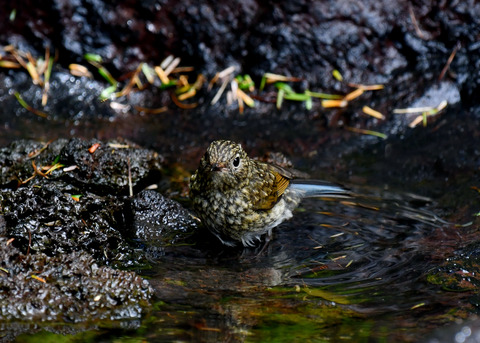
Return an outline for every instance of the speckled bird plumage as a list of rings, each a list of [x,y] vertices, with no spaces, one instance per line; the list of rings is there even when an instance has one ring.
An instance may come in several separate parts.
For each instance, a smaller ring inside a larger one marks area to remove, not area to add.
[[[304,189],[291,187],[290,181],[294,176],[294,172],[275,165],[262,162],[249,158],[240,144],[231,141],[219,140],[211,143],[201,160],[200,165],[196,172],[192,175],[190,185],[190,193],[195,211],[203,222],[224,244],[232,246],[239,242],[246,246],[251,246],[265,234],[270,235],[272,229],[283,221],[292,217],[292,211],[299,203],[305,193]]]

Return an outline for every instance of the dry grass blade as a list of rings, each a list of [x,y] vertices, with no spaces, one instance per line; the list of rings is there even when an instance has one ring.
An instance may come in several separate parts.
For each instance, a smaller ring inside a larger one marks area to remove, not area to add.
[[[78,64],[70,64],[69,67],[70,73],[75,76],[93,78],[93,76],[86,66],[85,68],[85,66]]]
[[[357,89],[347,94],[344,98],[345,101],[350,101],[360,96],[364,93],[364,89],[360,88],[357,88]]]
[[[414,119],[408,126],[411,128],[415,127],[422,122],[425,127],[427,124],[427,117],[436,115],[448,106],[448,102],[444,99],[438,106],[434,107],[420,107],[414,108],[396,109],[393,111],[394,113],[403,114],[422,113]]]
[[[266,82],[269,83],[279,82],[280,81],[285,82],[289,81],[292,82],[297,82],[302,80],[301,78],[295,77],[286,76],[277,74],[269,73],[265,73],[264,76],[267,80]]]
[[[196,89],[192,87],[186,92],[182,94],[178,95],[178,100],[181,101],[188,99],[196,95]]]
[[[328,99],[326,100],[322,100],[321,105],[322,103],[322,107],[327,108],[342,108],[347,106],[348,105],[348,101],[342,100],[332,100]]]
[[[348,84],[350,87],[363,89],[364,91],[368,91],[381,90],[385,88],[385,86],[381,84],[367,85],[362,84],[348,83]]]
[[[116,111],[125,111],[125,112],[129,110],[130,109],[130,105],[126,104],[123,104],[119,102],[113,101],[111,101],[109,105],[110,107],[111,108]]]
[[[164,69],[165,74],[168,76],[180,63],[181,59],[177,57]]]
[[[154,69],[157,75],[163,84],[168,84],[170,81],[167,75],[164,70],[160,66],[156,66]]]
[[[44,283],[46,283],[46,280],[36,275],[32,274],[31,276],[32,278]]]
[[[168,65],[173,61],[174,57],[173,55],[170,55],[168,56],[161,62],[160,67],[163,69],[167,68]]]
[[[44,86],[42,97],[42,106],[46,106],[48,98],[48,94],[50,87],[50,79],[53,66],[54,58],[49,56],[50,55],[48,52],[48,59],[45,60],[49,62],[47,62],[46,67],[44,78],[45,81]]]
[[[419,124],[424,121],[424,117],[423,115],[419,115],[421,116],[417,116],[412,122],[410,122],[408,126],[411,128],[413,128],[417,126]]]
[[[45,173],[45,175],[47,175],[53,172],[54,170],[64,167],[64,165],[59,163],[57,163],[52,166],[48,167],[44,167],[44,168],[48,168],[48,169]]]
[[[457,43],[454,48],[447,61],[447,62],[441,72],[438,79],[440,81],[442,80],[445,74],[449,68],[456,54],[460,47],[461,47],[460,42],[457,42]]]
[[[130,149],[131,147],[130,145],[126,144],[110,143],[106,144],[110,147],[117,149]]]
[[[380,132],[369,130],[362,129],[353,127],[344,127],[348,130],[353,132],[360,133],[365,135],[369,135],[385,139],[387,138],[387,135]]]
[[[19,63],[7,60],[1,60],[0,58],[0,67],[10,69],[17,69],[22,67]]]
[[[63,168],[63,172],[69,172],[74,170],[78,168],[78,166],[77,165],[73,165],[68,167]]]
[[[248,106],[252,108],[255,107],[255,102],[251,97],[241,90],[242,89],[237,88],[236,94],[237,94],[238,99],[240,99]]]
[[[394,108],[393,113],[400,114],[405,114],[420,113],[430,111],[434,109],[434,107],[416,107],[412,108],[396,109],[395,110]]]
[[[177,97],[172,92],[171,97],[171,98],[176,105],[180,108],[185,109],[192,109],[194,108],[199,105],[196,103],[189,104],[185,104],[179,101]]]
[[[44,177],[48,179],[48,176],[46,175],[38,168],[37,167],[34,160],[32,160],[32,166],[34,170],[35,173]]]
[[[144,75],[148,82],[148,83],[153,84],[155,80],[154,79],[154,69],[153,69],[147,64],[143,62],[141,64],[141,69]],[[139,82],[139,79],[135,81]]]
[[[219,100],[221,96],[225,90],[229,82],[226,78],[222,84],[220,88],[217,92],[213,99],[212,98],[211,105],[212,105],[216,104]]]
[[[383,120],[385,119],[385,116],[381,113],[367,106],[364,106],[362,110],[363,110],[364,113],[378,119]]]
[[[236,69],[234,66],[231,66],[225,69],[220,72],[216,73],[216,74],[209,83],[208,88],[206,88],[210,91],[214,84],[219,80],[221,80],[234,73]]]
[[[148,114],[158,114],[167,111],[168,108],[165,106],[158,108],[147,108],[138,106],[134,106],[134,107],[138,112],[142,112]]]
[[[28,63],[27,61],[27,68],[26,68],[32,79],[33,83],[42,86],[43,84],[43,83],[40,78],[34,65],[29,61]]]
[[[190,72],[194,70],[194,67],[184,66],[186,67],[178,67],[172,70],[171,74],[177,73]]]
[[[48,62],[50,58],[50,50],[48,46],[45,51],[45,56],[44,60],[38,59],[35,61],[34,65],[36,65],[37,71],[40,76],[44,74],[46,71],[48,67]]]
[[[115,93],[115,97],[119,97],[124,96],[130,93],[135,85],[136,84],[136,80],[138,76],[142,70],[142,64],[139,64],[135,71],[134,72],[130,80],[126,86],[120,91]]]
[[[203,74],[199,74],[195,82],[195,83],[191,86],[197,90],[201,89],[203,85],[206,80]]]
[[[242,99],[243,98],[238,97],[237,100],[239,109],[239,113],[242,114],[243,114],[244,110],[244,103]]]
[[[425,35],[419,27],[412,7],[411,3],[409,3],[409,14],[413,24],[415,31],[420,39],[427,39],[426,35]]]
[[[265,73],[262,78],[259,90],[262,91],[267,83],[268,84],[279,82],[297,82],[302,81],[302,78],[296,77],[291,77],[277,74],[269,73]]]
[[[49,141],[43,146],[43,147],[38,150],[33,151],[28,154],[27,158],[30,159],[34,158],[40,155],[44,150],[48,148],[48,146],[55,140],[53,139]]]
[[[234,73],[236,69],[234,66],[231,66],[227,68],[218,73],[218,78],[222,79]]]

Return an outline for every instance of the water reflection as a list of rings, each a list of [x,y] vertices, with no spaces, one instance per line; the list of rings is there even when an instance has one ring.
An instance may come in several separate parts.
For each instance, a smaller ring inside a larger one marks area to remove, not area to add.
[[[475,292],[475,277],[464,272],[465,260],[471,263],[471,274],[478,270],[477,231],[467,232],[437,218],[439,207],[429,199],[395,190],[353,185],[352,190],[358,195],[349,200],[306,199],[290,221],[284,223],[275,230],[274,238],[264,251],[225,248],[207,232],[200,232],[190,245],[173,247],[151,247],[153,268],[143,272],[155,288],[158,301],[137,330],[104,330],[102,338],[135,337],[142,339],[172,341],[323,341],[386,341],[393,342],[416,341],[426,333],[459,317],[467,317],[478,304],[465,293],[445,293],[443,281],[431,280],[431,275],[455,275]],[[322,129],[307,121],[284,123],[268,118],[255,117],[256,129],[241,124],[253,118],[240,117],[235,121],[201,113],[193,114],[166,113],[160,117],[139,117],[99,124],[51,122],[44,126],[34,120],[0,126],[0,139],[7,143],[17,137],[48,140],[56,136],[94,136],[101,139],[125,137],[158,151],[187,170],[193,170],[208,143],[215,138],[230,138],[246,142],[252,155],[260,155],[266,150],[276,150],[297,158],[295,165],[304,170],[321,170],[327,174],[339,168],[344,180],[349,172],[371,184],[386,183],[412,189],[419,184],[421,193],[437,196],[449,210],[458,212],[457,219],[466,220],[479,209],[469,187],[478,186],[478,178],[473,178],[472,166],[464,156],[477,156],[477,121],[465,121],[465,116],[453,116],[459,120],[405,140],[389,140],[389,149],[380,144],[348,161],[338,159],[338,150],[345,156],[349,147],[333,145],[335,131],[323,139],[331,141],[327,148],[322,142]],[[451,259],[457,266],[444,265],[448,259],[470,242],[473,246],[470,252]],[[209,129],[199,137],[199,131],[219,125],[221,131]],[[459,136],[457,127],[462,127],[467,134]],[[441,157],[430,155],[435,149]],[[451,144],[452,139],[462,139],[456,144]],[[412,168],[401,168],[402,163]]]
[[[394,333],[412,324],[414,309],[428,308],[439,302],[437,290],[425,282],[425,275],[433,266],[430,255],[435,246],[428,242],[428,237],[438,226],[447,231],[453,229],[453,225],[446,223],[428,209],[432,205],[428,199],[409,194],[389,193],[380,190],[355,189],[356,197],[346,200],[305,199],[293,218],[277,228],[273,239],[265,249],[234,249],[223,247],[207,232],[201,233],[198,245],[167,249],[149,275],[159,298],[175,310],[175,319],[188,327],[187,331],[201,341],[211,339],[212,335],[222,341],[231,339],[235,341],[252,340],[261,341],[268,330],[273,336],[281,335],[280,326],[287,324],[292,331],[284,334],[291,338],[301,328],[307,337],[313,333],[332,338],[342,331],[346,321],[356,323],[345,340],[356,341],[365,326],[388,327]],[[188,315],[178,313],[183,306]],[[402,318],[405,312],[410,312],[409,318]]]

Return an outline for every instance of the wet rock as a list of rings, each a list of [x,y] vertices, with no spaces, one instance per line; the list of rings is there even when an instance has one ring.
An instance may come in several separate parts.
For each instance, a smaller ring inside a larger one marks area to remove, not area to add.
[[[44,254],[32,254],[24,255],[11,244],[7,244],[6,237],[0,237],[0,274],[0,316],[1,320],[44,321],[57,321],[74,323],[99,319],[106,319],[113,320],[139,318],[149,304],[149,300],[153,293],[147,281],[137,276],[133,272],[116,270],[103,266],[99,266],[91,256],[82,252],[76,252],[68,254],[61,254],[55,257],[49,257]]]
[[[108,101],[102,101],[101,94],[108,86],[101,80],[96,80],[86,77],[79,77],[71,75],[67,69],[55,63],[52,73],[48,95],[48,100],[45,106],[42,105],[42,91],[40,87],[33,83],[29,75],[24,71],[11,72],[7,74],[0,74],[0,102],[4,105],[0,109],[0,118],[7,123],[18,117],[24,118],[36,123],[44,121],[44,119],[37,116],[20,105],[14,95],[15,90],[20,93],[23,100],[31,106],[45,113],[50,121],[57,121],[68,120],[77,125],[81,122],[95,119],[110,120],[132,112],[135,105],[142,107],[157,108],[171,102],[168,94],[155,87],[144,91],[130,94],[127,105],[124,98],[116,99],[124,104],[116,107]],[[95,74],[95,68],[91,72]]]
[[[126,160],[130,160],[130,172],[134,189],[154,181],[160,171],[161,157],[154,152],[123,142],[107,142],[73,139],[69,140],[56,140],[46,144],[30,141],[16,141],[0,150],[0,282],[0,320],[18,321],[88,323],[98,320],[121,321],[139,318],[148,306],[153,292],[148,282],[131,272],[113,269],[109,266],[139,268],[149,264],[153,254],[162,253],[163,247],[184,244],[199,225],[191,214],[177,203],[151,190],[143,191],[133,198],[122,195],[128,185]],[[38,331],[38,327],[11,326],[5,326],[2,337],[14,337],[22,332]],[[56,162],[65,165],[53,171],[48,171]],[[96,142],[100,146],[94,151],[88,150]],[[136,327],[139,322],[129,322],[130,326]]]
[[[33,120],[42,120],[40,118],[19,105],[17,100],[13,94],[14,91],[19,92],[24,100],[32,107],[38,109],[47,114],[50,120],[68,119],[74,121],[86,120],[94,118],[114,118],[117,114],[108,103],[100,101],[100,94],[106,88],[103,82],[94,80],[84,77],[76,77],[70,74],[67,70],[56,65],[52,72],[48,101],[44,107],[42,104],[42,90],[35,84],[27,73],[21,72],[11,73],[8,75],[0,74],[0,81],[3,86],[0,89],[0,100],[3,105],[0,111],[0,117],[9,122],[13,113],[18,117],[29,118]]]
[[[0,148],[0,166],[1,170],[0,177],[0,186],[7,187],[16,188],[21,182],[26,180],[32,176],[34,172],[33,163],[37,162],[39,166],[46,165],[51,165],[55,158],[55,157],[60,151],[62,147],[67,141],[65,140],[59,140],[50,145],[39,156],[34,159],[32,158],[36,152],[40,151],[45,145],[39,142],[23,140],[13,141],[9,146]]]
[[[174,146],[187,145],[198,138],[198,131],[207,132],[201,137],[227,136],[244,125],[250,134],[249,123],[260,118],[275,118],[281,124],[289,120],[304,122],[314,120],[318,129],[347,126],[370,129],[388,134],[402,135],[407,129],[404,116],[393,115],[392,109],[408,107],[428,90],[446,82],[459,91],[461,104],[475,105],[480,84],[479,76],[480,46],[478,42],[480,8],[475,4],[426,3],[412,4],[405,2],[365,1],[360,4],[343,1],[328,3],[299,0],[270,3],[255,1],[218,2],[170,1],[110,4],[99,0],[53,1],[37,5],[28,0],[20,0],[24,7],[39,8],[36,12],[18,11],[16,20],[0,22],[0,44],[11,44],[37,58],[44,55],[46,46],[55,47],[60,56],[53,69],[49,100],[46,106],[41,106],[42,88],[33,84],[26,70],[1,69],[0,78],[0,117],[5,123],[5,128],[0,127],[0,140],[9,141],[10,126],[16,129],[19,136],[27,126],[32,136],[49,137],[41,132],[48,130],[55,124],[62,128],[60,136],[74,135],[78,125],[84,127],[83,135],[91,136],[89,122],[94,118],[109,119],[101,125],[109,138],[119,136],[109,121],[127,119],[121,126],[128,126],[129,117],[137,113],[135,106],[158,108],[167,104],[172,112],[182,112],[172,101],[169,92],[158,87],[159,80],[148,88],[111,101],[101,102],[97,97],[110,84],[100,77],[96,68],[89,67],[96,80],[69,76],[68,65],[73,62],[88,65],[82,55],[88,52],[104,56],[103,65],[120,81],[119,88],[124,87],[129,74],[142,62],[157,66],[169,54],[181,57],[183,66],[190,65],[196,69],[188,76],[191,83],[200,72],[208,79],[228,66],[236,66],[235,74],[250,73],[258,88],[261,77],[267,72],[290,75],[302,78],[302,82],[290,83],[296,92],[307,90],[346,94],[351,91],[350,82],[366,84],[383,83],[385,87],[383,91],[366,92],[346,108],[324,109],[319,99],[313,100],[312,110],[306,110],[304,102],[284,101],[281,110],[275,110],[276,88],[271,85],[252,94],[258,100],[254,109],[245,109],[249,116],[221,125],[217,120],[237,116],[238,105],[228,105],[224,95],[214,107],[209,103],[220,85],[208,91],[205,85],[191,101],[199,104],[184,117],[158,122],[148,120],[144,125],[150,133],[149,137],[123,129],[122,135],[149,144],[163,145],[151,125],[152,121],[162,130],[180,132],[164,136],[170,146],[172,135],[177,141]],[[17,90],[30,105],[47,113],[51,121],[36,116],[20,106],[12,94]],[[386,115],[386,120],[379,120],[365,115],[361,109],[366,105]],[[345,82],[339,82],[331,76],[335,68],[342,73]],[[455,55],[444,75],[439,77],[453,51]],[[0,5],[0,12],[11,13],[12,4]],[[186,123],[190,118],[200,118],[199,125]],[[24,117],[31,121],[32,125],[24,124]],[[34,124],[40,125],[38,130],[30,129]],[[62,120],[75,128],[66,128]],[[275,131],[268,129],[265,136]],[[236,133],[243,139],[245,133]]]
[[[160,177],[161,164],[164,159],[157,153],[150,150],[143,149],[130,142],[119,141],[101,142],[97,140],[84,140],[74,138],[70,140],[61,139],[54,141],[49,144],[43,144],[38,142],[21,140],[17,141],[6,147],[0,149],[0,167],[2,172],[0,176],[0,185],[16,187],[18,183],[26,180],[34,174],[34,165],[41,170],[43,166],[52,166],[57,162],[72,169],[67,171],[63,168],[56,169],[47,177],[36,176],[34,183],[43,183],[49,179],[60,180],[76,185],[81,188],[87,188],[96,193],[109,193],[128,194],[129,164],[132,187],[140,188],[156,182]],[[98,148],[91,152],[88,150],[95,144],[99,144]],[[48,168],[42,171],[48,172]]]
[[[47,145],[30,141],[17,141],[0,150],[1,185],[0,192],[0,214],[3,221],[0,225],[2,234],[16,239],[13,244],[23,252],[41,252],[51,256],[81,251],[88,252],[100,263],[124,266],[139,265],[145,262],[142,250],[128,242],[131,237],[172,245],[186,238],[196,227],[196,221],[178,204],[154,192],[143,192],[132,201],[122,194],[128,194],[128,163],[130,163],[130,172],[133,190],[160,181],[161,158],[157,153],[123,142],[105,142],[72,139],[54,141]],[[50,173],[48,169],[57,163],[64,165]],[[88,151],[96,143],[100,144],[95,151]]]
[[[62,150],[60,154],[60,161],[66,165],[79,167],[66,174],[68,181],[74,184],[81,184],[95,192],[107,191],[109,193],[119,193],[128,194],[129,182],[129,169],[133,188],[142,188],[158,181],[160,177],[161,164],[163,159],[158,153],[150,150],[143,149],[132,143],[124,142],[114,142],[102,143],[95,140],[87,141],[79,139],[71,139]],[[101,144],[93,153],[88,150],[95,144]]]
[[[124,199],[113,196],[99,196],[92,193],[88,193],[63,182],[44,183],[41,187],[23,187],[16,190],[0,190],[0,201],[6,224],[6,236],[15,238],[15,245],[25,253],[29,250],[36,252],[43,252],[50,256],[68,253],[75,251],[87,251],[99,261],[107,264],[117,260],[129,265],[133,252],[119,231],[123,226],[121,215],[124,203]],[[72,195],[81,195],[79,201],[73,200]]]
[[[199,222],[195,219],[191,213],[186,210],[178,203],[163,196],[156,191],[146,190],[139,193],[130,203],[131,212],[133,215],[133,219],[132,227],[134,236],[139,239],[146,241],[155,241],[164,245],[170,245],[185,241],[199,226]]]
[[[35,11],[18,11],[16,20],[2,22],[0,44],[12,44],[35,55],[43,55],[45,45],[53,46],[60,51],[60,63],[65,71],[70,62],[83,62],[84,53],[94,53],[103,56],[109,69],[117,76],[134,70],[139,62],[159,63],[169,54],[180,56],[186,64],[195,66],[198,72],[212,77],[215,73],[231,65],[236,66],[239,73],[247,72],[259,79],[266,71],[303,77],[310,88],[346,90],[345,85],[334,80],[331,76],[332,69],[339,69],[347,81],[367,83],[398,83],[398,74],[414,71],[409,80],[421,78],[434,83],[456,43],[462,46],[452,64],[452,76],[459,84],[463,95],[471,100],[479,84],[478,77],[465,77],[474,74],[479,58],[478,42],[480,7],[472,2],[459,4],[441,3],[426,3],[412,4],[405,2],[365,1],[360,4],[343,1],[328,3],[299,0],[270,3],[255,1],[218,2],[214,1],[170,1],[111,4],[100,0],[54,1],[37,5],[28,0],[22,0],[17,6],[39,9]],[[75,107],[73,116],[87,116],[92,112]],[[13,7],[5,2],[1,12],[10,13]],[[90,97],[90,92],[74,91],[80,97]],[[418,26],[411,24],[414,19]],[[57,78],[67,77],[62,74]]]
[[[456,83],[445,81],[430,86],[421,94],[420,94],[410,103],[406,103],[401,106],[401,108],[428,108],[433,109],[439,106],[442,102],[446,101],[448,106],[458,106],[461,101],[460,91]],[[422,112],[414,112],[416,113],[398,114],[396,115],[395,119],[386,124],[390,133],[399,135],[411,129],[409,128],[409,124],[413,122]],[[441,111],[436,115],[428,116],[428,122],[432,123],[442,119],[445,111]]]
[[[442,264],[436,269],[431,271],[427,277],[427,281],[449,291],[460,292],[471,292],[472,297],[471,302],[478,309],[480,302],[478,295],[480,288],[480,277],[478,276],[480,271],[480,245],[474,242],[454,252],[453,256],[446,258]],[[472,241],[477,238],[476,229],[467,229],[464,237],[465,241]],[[473,240],[466,240],[472,236]]]
[[[408,107],[434,107],[439,104],[443,101],[447,101],[448,105],[457,105],[460,101],[460,95],[459,90],[455,84],[451,82],[442,82],[426,90],[426,92],[412,104]]]

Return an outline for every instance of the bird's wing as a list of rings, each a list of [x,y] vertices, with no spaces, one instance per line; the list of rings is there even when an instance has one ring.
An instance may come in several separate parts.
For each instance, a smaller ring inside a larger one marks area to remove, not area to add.
[[[276,192],[279,198],[282,195],[288,186],[290,182],[290,178],[287,177],[275,171],[274,170],[275,178],[275,182]]]
[[[297,170],[293,168],[287,168],[274,164],[269,164],[270,169],[280,174],[289,180],[299,178],[303,179],[307,179],[310,177],[307,173]]]
[[[278,200],[287,188],[290,182],[290,178],[284,175],[274,168],[275,169],[270,171],[273,175],[270,182],[263,188],[267,196],[261,196],[255,204],[254,208],[258,210],[267,210],[272,208],[276,204]]]

